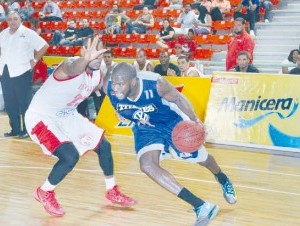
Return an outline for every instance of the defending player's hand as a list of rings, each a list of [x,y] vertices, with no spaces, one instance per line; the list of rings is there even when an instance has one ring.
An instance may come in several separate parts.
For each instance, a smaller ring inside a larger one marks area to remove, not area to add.
[[[105,52],[107,50],[100,48],[98,51],[98,48],[100,44],[99,40],[99,36],[95,36],[93,40],[92,40],[89,38],[87,42],[87,45],[82,48],[81,54],[84,59],[89,62],[97,58]]]

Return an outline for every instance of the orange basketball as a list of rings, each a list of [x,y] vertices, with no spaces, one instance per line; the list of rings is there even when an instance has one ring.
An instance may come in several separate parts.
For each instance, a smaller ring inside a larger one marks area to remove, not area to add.
[[[197,151],[200,147],[205,141],[205,129],[203,124],[192,121],[181,121],[181,122],[177,124],[174,128],[172,132],[172,139],[173,143],[177,149],[183,152],[191,153]]]

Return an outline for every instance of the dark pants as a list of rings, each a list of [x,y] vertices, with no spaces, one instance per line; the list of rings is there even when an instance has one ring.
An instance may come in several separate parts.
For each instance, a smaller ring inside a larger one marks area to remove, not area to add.
[[[211,17],[212,21],[215,21],[224,20],[223,16],[219,8],[217,7],[215,7],[211,9]]]
[[[62,18],[54,16],[48,16],[43,18],[39,19],[42,21],[62,21]]]
[[[249,26],[250,30],[254,30],[255,24],[255,22],[259,20],[259,14],[255,12],[257,11],[252,11],[248,9],[247,12],[247,14],[244,14],[240,12],[235,12],[234,15],[234,19],[238,18],[239,17],[243,18],[243,19],[248,21],[249,22]]]
[[[1,78],[2,87],[5,106],[9,119],[10,125],[12,129],[12,133],[15,135],[26,132],[24,120],[24,116],[27,109],[31,101],[32,97],[32,69],[19,76],[10,78],[7,66],[5,66]]]
[[[128,34],[132,34],[133,32],[134,31],[139,34],[145,34],[147,30],[146,26],[140,25],[134,25],[130,22],[127,22],[126,25],[127,29],[126,33]]]

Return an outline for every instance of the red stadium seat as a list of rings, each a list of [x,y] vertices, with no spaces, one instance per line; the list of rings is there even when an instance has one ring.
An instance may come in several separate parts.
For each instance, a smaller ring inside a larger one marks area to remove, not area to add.
[[[54,34],[52,33],[41,33],[41,35],[40,35],[46,42],[50,42],[52,39]]]
[[[212,22],[212,25],[211,26],[213,31],[223,30],[227,30],[228,32],[232,29],[234,25],[234,21],[224,20],[222,21],[216,21]]]
[[[211,45],[212,43],[212,35],[210,34],[205,35],[207,34],[203,35],[198,35],[194,37],[195,42],[199,45]]]
[[[194,53],[194,57],[195,59],[206,60],[211,60],[213,52],[212,49],[196,49]]]
[[[146,54],[148,58],[159,58],[159,54],[160,56],[161,49],[146,48],[145,51]]]
[[[32,2],[31,4],[33,8],[33,9],[37,10],[41,10],[44,6],[46,2],[44,1],[35,1],[37,2]]]

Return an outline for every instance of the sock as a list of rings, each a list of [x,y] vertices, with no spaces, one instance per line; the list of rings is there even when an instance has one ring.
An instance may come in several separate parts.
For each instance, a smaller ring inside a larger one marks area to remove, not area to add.
[[[195,208],[201,206],[201,205],[205,203],[204,202],[203,200],[197,197],[188,190],[185,188],[183,188],[178,195],[178,197],[190,204]]]
[[[44,191],[53,191],[55,189],[56,185],[52,185],[48,180],[48,178],[40,188]]]
[[[105,179],[106,190],[112,189],[116,184],[115,182],[115,178],[113,177],[111,178],[105,178],[104,181]]]
[[[224,174],[220,169],[219,173],[215,174],[215,175],[217,178],[219,183],[223,185],[227,181],[228,177],[227,178],[226,174]]]

